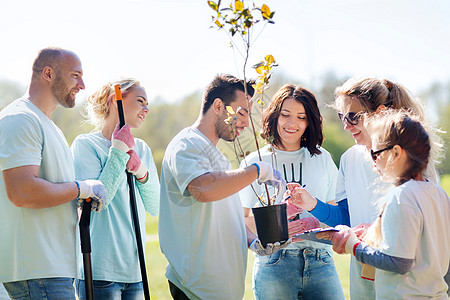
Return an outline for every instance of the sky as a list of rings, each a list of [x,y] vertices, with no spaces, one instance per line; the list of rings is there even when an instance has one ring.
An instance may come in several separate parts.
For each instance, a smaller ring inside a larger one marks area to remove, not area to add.
[[[126,77],[139,79],[145,87],[150,101],[155,100],[173,102],[204,88],[217,73],[228,73],[242,77],[242,69],[239,56],[229,47],[230,41],[226,33],[210,26],[213,13],[205,0],[109,0],[18,0],[12,1],[0,0],[2,15],[0,19],[0,79],[15,82],[26,87],[31,77],[31,65],[38,51],[48,46],[56,46],[75,51],[82,61],[86,88],[78,97],[82,99],[107,82]],[[255,28],[259,35],[252,45],[249,61],[251,65],[263,59],[266,54],[273,54],[279,66],[273,72],[300,82],[314,91],[324,74],[331,71],[340,76],[370,76],[387,78],[403,84],[415,94],[436,81],[446,83],[450,80],[450,0],[268,0],[254,2],[259,6],[265,2],[274,13],[275,24]],[[249,69],[246,76],[255,77],[254,71]]]

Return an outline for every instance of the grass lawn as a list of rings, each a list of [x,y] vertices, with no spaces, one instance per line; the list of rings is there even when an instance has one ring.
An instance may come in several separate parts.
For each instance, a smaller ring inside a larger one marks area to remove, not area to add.
[[[146,250],[146,263],[147,273],[152,299],[171,299],[167,281],[165,277],[165,269],[167,265],[167,261],[161,252],[159,247],[159,243],[157,237],[157,218],[147,215],[146,223],[147,231],[149,238],[147,239]],[[349,299],[349,283],[348,279],[349,271],[349,265],[350,255],[341,255],[335,254],[334,257],[336,265],[346,298]],[[252,284],[251,279],[253,262],[254,258],[253,254],[249,251],[246,281],[246,286],[244,299],[254,299],[251,287]]]

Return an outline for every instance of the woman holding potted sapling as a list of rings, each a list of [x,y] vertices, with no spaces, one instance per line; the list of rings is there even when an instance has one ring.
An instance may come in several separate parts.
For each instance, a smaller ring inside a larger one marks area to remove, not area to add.
[[[280,88],[275,94],[269,106],[263,113],[262,128],[263,133],[271,143],[260,150],[262,160],[273,164],[273,167],[283,174],[287,182],[294,182],[304,186],[313,195],[319,199],[329,202],[333,202],[337,177],[337,169],[329,153],[321,147],[323,141],[322,124],[322,119],[315,96],[309,91],[301,87],[288,84]],[[296,299],[300,297],[304,299],[344,299],[344,295],[334,263],[331,247],[322,243],[295,239],[293,243],[287,247],[269,256],[256,256],[253,272],[253,285],[255,299]],[[320,227],[319,221],[306,211],[296,208],[292,205],[288,205],[289,231],[290,237],[310,229]],[[250,209],[256,206],[267,205],[268,198],[258,201],[257,195],[265,195],[264,186],[253,184],[240,192],[240,196],[244,209],[247,226],[256,232],[254,220]],[[260,159],[255,151],[240,164],[245,166]],[[281,194],[275,201],[276,205],[283,201]]]

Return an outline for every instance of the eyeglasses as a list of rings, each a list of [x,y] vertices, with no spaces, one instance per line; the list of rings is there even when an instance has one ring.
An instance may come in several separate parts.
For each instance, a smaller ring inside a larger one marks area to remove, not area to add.
[[[390,146],[380,150],[374,151],[371,149],[370,151],[372,160],[373,160],[375,163],[377,159],[380,154],[385,151],[388,150],[392,149],[394,146],[395,145],[391,146]]]
[[[350,112],[345,115],[345,117],[342,113],[338,113],[339,119],[344,123],[346,119],[348,123],[352,125],[357,125],[359,122],[359,120],[362,116],[362,114],[358,112],[359,113],[354,112]]]

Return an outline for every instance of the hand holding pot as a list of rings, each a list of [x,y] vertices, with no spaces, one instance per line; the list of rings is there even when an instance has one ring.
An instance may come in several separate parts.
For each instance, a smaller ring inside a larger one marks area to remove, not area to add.
[[[313,210],[317,204],[318,200],[311,196],[304,187],[300,186],[300,184],[296,183],[288,183],[287,185],[287,189],[288,189],[285,194],[285,197],[291,196],[288,200],[288,201],[296,206],[306,210],[309,211]]]
[[[257,255],[262,256],[267,256],[272,254],[283,248],[287,247],[292,241],[291,239],[287,240],[287,241],[280,244],[280,242],[270,243],[267,244],[266,247],[263,246],[258,238],[257,238],[253,240],[249,246],[249,249],[256,253]]]

